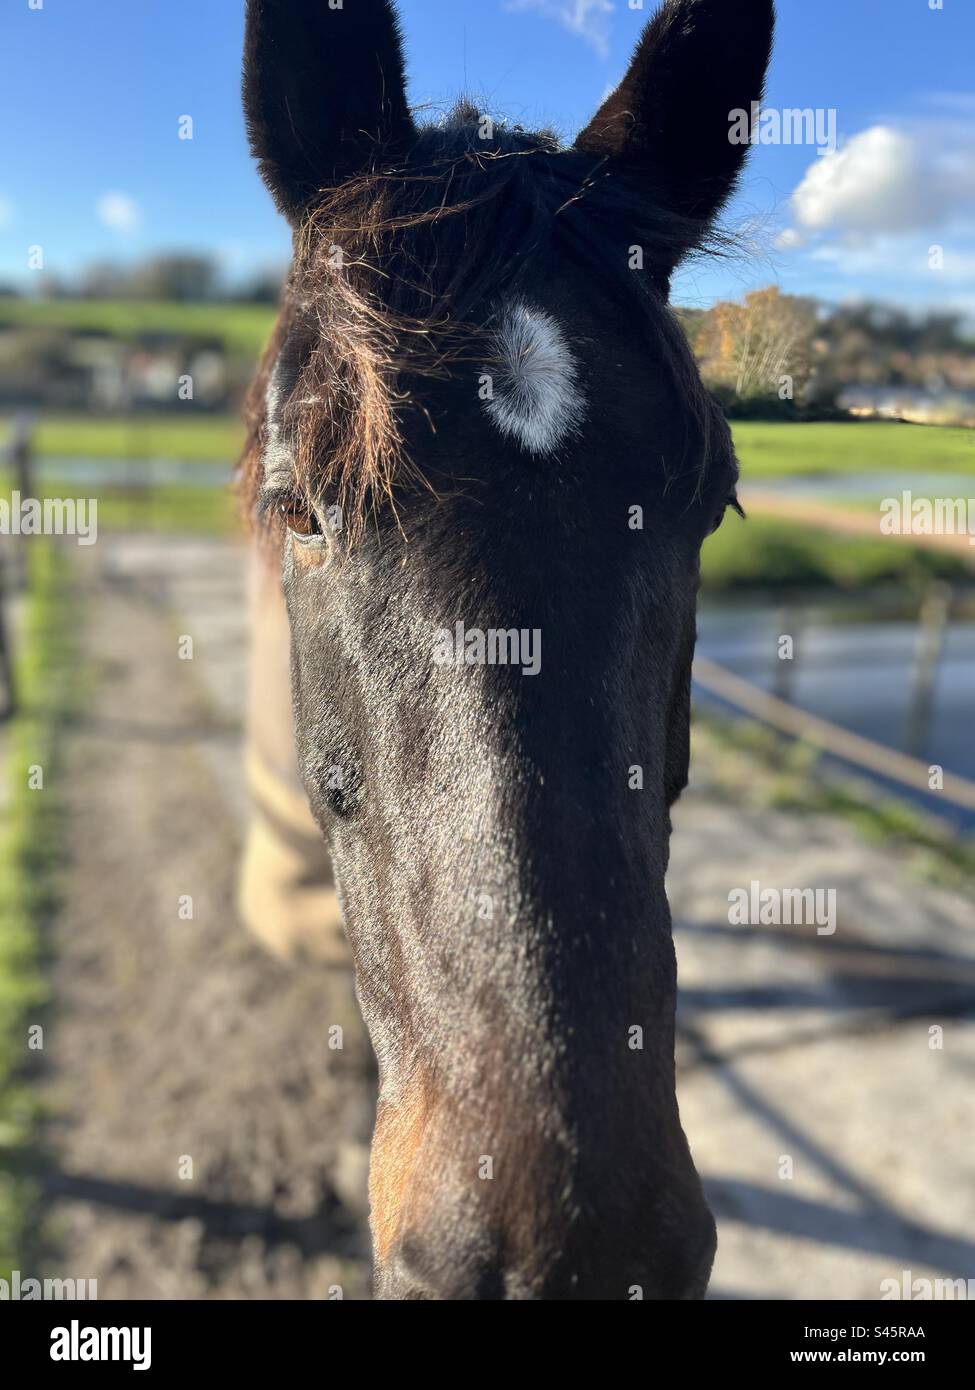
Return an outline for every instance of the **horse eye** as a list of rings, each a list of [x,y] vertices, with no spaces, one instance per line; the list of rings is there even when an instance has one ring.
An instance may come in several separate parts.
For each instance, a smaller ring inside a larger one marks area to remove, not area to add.
[[[300,537],[307,537],[321,533],[314,511],[302,498],[292,497],[282,502],[279,506],[279,513],[290,531]]]

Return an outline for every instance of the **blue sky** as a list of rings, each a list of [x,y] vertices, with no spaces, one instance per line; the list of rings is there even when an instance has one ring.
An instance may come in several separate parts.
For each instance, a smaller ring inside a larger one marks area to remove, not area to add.
[[[0,279],[30,285],[26,249],[43,245],[47,270],[69,276],[95,258],[127,260],[159,249],[204,249],[219,257],[229,280],[286,260],[290,238],[253,172],[244,139],[238,92],[244,0],[45,0],[5,1],[0,12],[0,51],[5,55],[0,107],[4,144],[0,170]],[[726,221],[740,229],[748,253],[727,264],[691,266],[681,274],[675,298],[704,305],[775,280],[789,290],[839,300],[871,296],[919,307],[959,307],[975,319],[975,4],[970,0],[943,0],[943,9],[930,9],[931,0],[779,0],[780,23],[766,106],[836,109],[839,149],[822,157],[811,146],[759,146]],[[402,0],[412,102],[441,109],[466,88],[486,111],[574,135],[621,75],[653,0],[631,0]],[[178,119],[193,116],[194,140],[177,139]],[[930,246],[944,246],[944,269],[929,267]]]

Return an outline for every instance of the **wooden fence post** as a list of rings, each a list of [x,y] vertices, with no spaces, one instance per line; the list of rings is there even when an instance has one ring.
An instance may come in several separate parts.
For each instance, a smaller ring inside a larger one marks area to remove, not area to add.
[[[13,474],[14,485],[22,499],[35,497],[35,478],[32,435],[33,423],[28,413],[20,413],[14,419],[8,448]],[[12,588],[22,589],[26,587],[28,579],[28,563],[26,538],[21,536],[13,568]]]
[[[932,711],[935,685],[949,619],[954,591],[950,585],[936,580],[927,591],[919,615],[919,626],[905,744],[908,754],[918,757],[923,753],[927,740]]]

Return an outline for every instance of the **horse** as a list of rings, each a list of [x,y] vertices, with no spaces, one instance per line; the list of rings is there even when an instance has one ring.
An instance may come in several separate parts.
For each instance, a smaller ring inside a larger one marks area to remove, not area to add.
[[[704,386],[668,298],[672,273],[685,256],[708,249],[749,147],[729,140],[729,114],[761,99],[773,39],[774,0],[667,0],[646,24],[624,78],[571,144],[490,118],[467,99],[439,120],[418,124],[407,101],[401,23],[390,0],[248,0],[242,93],[250,145],[268,189],[293,230],[294,254],[276,327],[250,393],[241,485],[261,543],[277,557],[289,615],[297,759],[310,807],[331,851],[362,1011],[378,1061],[379,1091],[369,1177],[376,1297],[389,1300],[692,1299],[705,1296],[716,1247],[715,1226],[679,1120],[675,1078],[676,961],[665,885],[672,807],[688,780],[691,672],[701,544],[736,503],[737,464],[727,422]]]

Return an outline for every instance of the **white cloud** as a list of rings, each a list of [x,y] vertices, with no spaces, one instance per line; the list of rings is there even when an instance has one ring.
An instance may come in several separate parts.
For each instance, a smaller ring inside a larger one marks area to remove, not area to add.
[[[119,192],[109,192],[101,196],[96,203],[96,212],[102,224],[110,230],[124,234],[132,233],[142,225],[142,215],[139,206],[129,195]]]
[[[506,8],[513,11],[533,10],[560,23],[566,28],[586,41],[604,58],[609,54],[609,22],[615,8],[611,0],[508,0]]]
[[[884,118],[844,142],[838,149],[814,160],[789,199],[790,218],[774,239],[781,272],[790,283],[808,285],[822,297],[839,299],[853,287],[865,297],[897,299],[921,305],[961,304],[975,277],[975,127],[964,101],[949,95],[941,115],[909,113]]]
[[[777,244],[785,250],[827,237],[850,246],[867,245],[882,238],[913,233],[935,233],[975,219],[975,162],[972,157],[975,128],[968,122],[957,128],[915,120],[899,127],[891,123],[875,125],[851,138],[835,151],[824,154],[811,165],[790,200],[795,225],[782,234]]]
[[[855,239],[933,226],[942,222],[949,209],[946,187],[936,168],[926,165],[920,146],[908,135],[889,126],[874,126],[850,139],[842,148],[824,154],[813,163],[790,199],[798,228],[808,233],[832,231]]]

